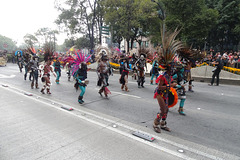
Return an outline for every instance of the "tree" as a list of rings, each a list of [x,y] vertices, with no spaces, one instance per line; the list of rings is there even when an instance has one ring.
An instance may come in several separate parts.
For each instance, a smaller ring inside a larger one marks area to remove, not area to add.
[[[171,29],[173,29],[177,27],[181,28],[181,32],[179,36],[180,36],[181,40],[186,42],[188,45],[192,45],[195,47],[203,47],[205,41],[210,31],[216,24],[218,13],[216,10],[207,8],[207,7],[204,0],[177,0],[179,1],[173,0],[163,0],[164,5],[165,5],[167,16],[166,22],[167,26]]]
[[[104,19],[104,12],[105,14],[104,10],[103,1],[105,0],[99,0],[97,1],[96,14],[96,23],[97,21],[96,25],[97,23],[96,28],[97,31],[98,29],[98,36],[99,38],[98,43],[101,44],[102,42],[101,30],[103,26],[104,21],[103,17]]]
[[[16,50],[17,46],[16,47],[16,42],[14,42],[11,38],[0,35],[0,50],[8,50],[9,51]]]
[[[30,34],[26,34],[24,37],[24,41],[27,45],[27,48],[33,48],[33,47],[37,42],[38,44],[38,40],[34,35]]]
[[[49,28],[45,27],[43,28],[38,29],[36,33],[34,34],[41,39],[41,43],[39,40],[39,45],[42,44],[40,45],[44,45],[48,43],[52,45],[55,50],[56,46],[56,42],[57,40],[55,35],[60,33],[56,30],[53,30]]]
[[[81,37],[75,40],[71,39],[66,39],[64,43],[64,45],[68,48],[72,48],[70,47],[74,46],[79,49],[82,48],[92,49],[91,48],[91,44],[89,39],[85,37]]]
[[[114,35],[115,35],[114,39],[118,42],[122,39],[122,37],[126,39],[127,43],[127,51],[129,51],[130,47],[130,43],[132,49],[133,45],[133,41],[138,39],[138,37],[146,35],[144,33],[146,30],[146,19],[152,14],[153,4],[148,2],[150,1],[148,0],[117,0],[119,1],[111,0],[105,0],[104,3],[105,10],[106,12],[104,16],[106,23],[110,25],[113,29]]]
[[[69,31],[72,36],[81,33],[87,34],[90,40],[92,50],[94,47],[95,38],[94,36],[96,24],[97,15],[97,11],[100,12],[99,5],[100,5],[99,0],[66,0],[64,5],[68,7],[62,7],[60,3],[56,4],[56,7],[61,13],[56,21],[57,25],[64,24],[65,26]],[[99,23],[101,23],[101,17],[98,17]]]
[[[205,4],[206,4],[208,8],[215,9],[217,7],[219,0],[205,0]]]
[[[208,39],[209,41],[211,46],[213,46],[220,51],[228,50],[232,50],[233,49],[237,50],[237,45],[239,44],[240,34],[240,7],[240,0],[233,0],[235,1],[229,0],[220,0],[217,5],[215,9],[219,11],[219,16],[217,20],[217,24],[212,30],[211,35],[210,33]]]
[[[89,39],[85,37],[81,37],[76,40],[76,44],[77,48],[84,48],[91,49],[91,44]]]

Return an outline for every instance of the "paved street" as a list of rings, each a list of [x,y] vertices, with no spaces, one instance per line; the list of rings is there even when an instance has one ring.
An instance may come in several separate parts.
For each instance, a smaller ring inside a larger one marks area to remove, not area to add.
[[[20,159],[26,159],[30,154],[33,159],[77,159],[81,156],[84,159],[157,159],[162,156],[168,159],[240,159],[240,95],[240,86],[226,85],[215,86],[210,87],[205,83],[193,82],[194,86],[194,93],[187,92],[187,99],[184,105],[186,116],[180,116],[177,111],[179,104],[169,110],[167,122],[172,131],[169,133],[163,131],[159,135],[152,130],[152,123],[159,109],[157,102],[153,97],[153,92],[156,86],[154,85],[149,85],[149,77],[146,78],[146,83],[145,88],[137,89],[137,83],[129,76],[129,86],[130,92],[124,92],[120,90],[119,78],[119,74],[110,77],[109,84],[109,88],[112,93],[108,99],[103,98],[97,93],[99,88],[96,86],[97,78],[96,73],[92,71],[88,72],[88,78],[90,81],[84,96],[85,104],[78,104],[77,99],[79,93],[73,87],[74,81],[68,82],[65,71],[63,70],[59,85],[54,83],[54,76],[51,80],[53,84],[51,88],[52,95],[42,95],[39,89],[31,89],[29,80],[23,81],[23,73],[20,73],[17,65],[9,64],[5,67],[0,67],[0,84],[8,85],[9,87],[1,86],[0,129],[0,136],[8,138],[1,138],[0,143],[0,156],[4,159],[17,159],[14,157],[20,157]],[[157,139],[153,142],[145,141],[130,135],[133,130],[139,130],[152,136]],[[75,109],[71,112],[60,109],[61,105],[70,106]],[[34,96],[27,96],[23,93],[32,93]],[[117,125],[117,129],[112,127],[113,123]],[[183,150],[183,153],[178,152],[179,148]],[[30,153],[25,152],[28,148]],[[96,153],[95,158],[92,153]]]

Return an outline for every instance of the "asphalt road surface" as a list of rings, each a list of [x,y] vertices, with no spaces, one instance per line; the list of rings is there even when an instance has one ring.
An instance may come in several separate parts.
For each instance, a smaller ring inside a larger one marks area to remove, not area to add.
[[[110,84],[109,89],[112,93],[108,99],[99,96],[98,92],[97,81],[97,74],[93,71],[88,71],[88,78],[90,82],[86,90],[84,97],[85,104],[78,104],[77,99],[80,92],[73,88],[74,80],[67,81],[67,75],[63,69],[59,85],[54,83],[54,77],[51,77],[52,84],[51,89],[52,95],[42,95],[39,89],[31,89],[29,80],[23,80],[24,73],[20,73],[17,65],[9,64],[5,67],[0,67],[0,83],[8,86],[19,93],[24,92],[30,93],[39,98],[44,100],[44,103],[52,103],[52,105],[67,105],[72,107],[77,110],[93,114],[89,118],[96,116],[95,120],[101,117],[99,121],[104,121],[107,119],[113,119],[118,121],[123,128],[121,130],[136,128],[156,138],[156,141],[151,145],[163,146],[173,151],[177,151],[180,148],[186,156],[192,157],[195,159],[240,159],[240,111],[240,86],[226,85],[222,85],[220,80],[220,86],[209,86],[205,83],[193,82],[195,93],[187,92],[187,97],[184,108],[187,116],[182,116],[177,113],[179,103],[174,107],[170,109],[167,120],[168,126],[173,132],[167,132],[163,131],[159,134],[155,133],[152,128],[153,121],[159,109],[157,102],[153,97],[153,92],[156,86],[149,84],[150,80],[148,76],[146,79],[145,88],[137,88],[137,82],[129,76],[129,88],[130,92],[121,91],[119,81],[119,74],[114,74],[114,76],[110,76],[109,82]],[[172,154],[171,151],[166,150],[167,153]],[[43,87],[40,81],[39,88]],[[121,134],[117,132],[116,134]]]

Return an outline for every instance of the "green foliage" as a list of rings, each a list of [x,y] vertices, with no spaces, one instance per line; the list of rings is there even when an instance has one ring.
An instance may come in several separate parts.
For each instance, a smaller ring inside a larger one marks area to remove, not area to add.
[[[35,44],[39,41],[38,40],[34,35],[30,34],[26,34],[24,37],[24,42],[29,46],[27,47],[32,48],[34,45]]]
[[[217,24],[216,27],[212,28],[212,31],[208,37],[209,45],[215,47],[215,50],[221,50],[219,51],[228,50],[233,50],[233,49],[237,50],[237,47],[235,47],[239,44],[240,34],[240,26],[240,0],[220,0],[215,7],[215,9],[219,12],[219,16],[217,20]]]
[[[202,47],[212,27],[216,25],[216,21],[218,16],[218,12],[216,10],[212,9],[208,9],[206,5],[203,0],[177,0],[179,1],[173,0],[163,0],[164,5],[165,4],[167,15],[166,23],[168,28],[172,29],[177,28],[175,27],[181,28],[180,38],[184,41],[189,45],[193,45],[195,47]]]
[[[117,43],[118,42],[123,38],[125,38],[128,42],[130,41],[132,42],[138,38],[138,37],[146,35],[148,30],[148,23],[147,25],[148,20],[151,16],[153,9],[153,4],[148,2],[150,1],[148,0],[117,0],[119,1],[111,0],[104,0],[105,13],[104,18],[107,24],[108,24],[113,27],[114,35],[114,39]],[[128,44],[128,51],[129,49],[129,42]]]
[[[17,48],[16,43],[17,42],[15,42],[10,38],[0,35],[0,50],[8,50],[10,52],[16,49]],[[5,46],[6,45],[8,46]]]
[[[230,49],[235,47],[239,44],[240,34],[240,0],[155,0],[156,4],[150,0],[94,0],[90,1],[86,0],[65,0],[65,8],[60,5],[56,7],[62,12],[56,22],[58,25],[64,24],[68,30],[68,34],[71,37],[76,37],[76,33],[83,33],[88,36],[92,48],[95,42],[94,33],[105,23],[110,27],[110,31],[113,36],[112,39],[114,43],[120,44],[124,37],[128,43],[137,40],[140,44],[139,37],[144,36],[150,38],[152,43],[157,44],[161,43],[161,36],[160,31],[163,14],[159,8],[163,8],[166,14],[165,22],[168,30],[173,30],[176,28],[182,29],[178,37],[179,38],[188,45],[193,45],[194,48],[199,48],[203,49],[205,44],[206,44],[208,48],[213,47],[217,48],[217,50]],[[69,40],[65,42],[65,45],[69,47],[75,45],[88,47],[88,41],[81,39],[75,40]],[[98,42],[101,42],[101,35],[100,37]]]
[[[87,34],[88,38],[90,39],[91,47],[92,48],[94,48],[95,36],[94,38],[95,28],[97,24],[97,19],[100,21],[98,16],[96,15],[101,12],[99,8],[98,8],[100,0],[91,0],[93,1],[85,0],[66,0],[64,1],[65,3],[63,8],[61,4],[57,4],[56,7],[61,13],[56,21],[57,24],[59,25],[63,24],[67,30],[69,35],[73,38],[76,34],[81,33]]]
[[[44,44],[49,43],[54,47],[56,44],[56,42],[57,40],[55,35],[60,33],[56,30],[53,30],[49,28],[45,27],[43,28],[38,29],[36,33],[35,34],[40,40],[38,41],[39,45],[44,46]]]
[[[79,48],[85,48],[90,49],[91,47],[90,41],[89,38],[81,37],[77,39],[75,45],[76,43],[76,47]]]
[[[89,39],[85,37],[81,37],[75,40],[72,39],[68,40],[66,39],[64,43],[64,45],[68,48],[72,48],[70,47],[74,46],[79,49],[85,48],[90,49],[91,49],[91,44]]]

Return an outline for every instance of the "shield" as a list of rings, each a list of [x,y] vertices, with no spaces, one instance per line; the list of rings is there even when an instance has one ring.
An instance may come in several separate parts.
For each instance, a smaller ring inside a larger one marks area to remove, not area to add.
[[[17,50],[15,53],[15,57],[19,52],[21,55],[22,57],[22,53],[23,54],[21,50]]]
[[[178,97],[177,93],[175,89],[171,87],[168,94],[168,101],[169,105],[168,103],[168,108],[170,108],[176,105],[178,101]]]

